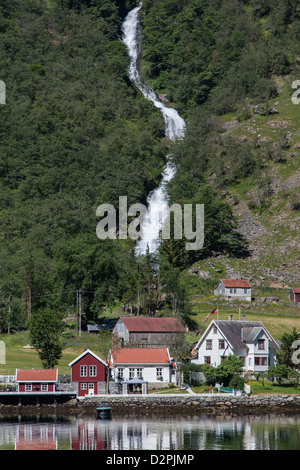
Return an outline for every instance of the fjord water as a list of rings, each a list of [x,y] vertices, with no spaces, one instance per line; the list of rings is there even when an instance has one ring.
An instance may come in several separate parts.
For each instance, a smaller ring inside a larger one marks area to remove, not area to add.
[[[122,450],[151,450],[155,451],[166,450],[171,451],[182,450],[300,450],[300,415],[272,415],[231,417],[227,416],[188,416],[123,418],[113,416],[111,420],[100,420],[93,416],[87,416],[83,415],[79,416],[64,417],[50,416],[42,418],[37,416],[8,418],[0,422],[0,450]]]
[[[143,96],[154,104],[161,112],[163,116],[165,124],[165,135],[173,142],[183,138],[185,129],[185,122],[179,115],[175,109],[167,106],[160,101],[154,91],[142,82],[138,69],[138,60],[140,51],[138,38],[139,30],[139,13],[142,3],[127,15],[122,25],[123,41],[127,48],[130,59],[129,78],[138,88],[142,92]],[[164,221],[168,213],[168,198],[165,189],[165,185],[175,176],[176,170],[169,155],[167,158],[167,162],[163,171],[160,185],[148,195],[147,201],[148,207],[148,211],[141,224],[141,236],[136,245],[136,254],[145,254],[148,247],[150,253],[155,252],[158,246],[158,237]]]

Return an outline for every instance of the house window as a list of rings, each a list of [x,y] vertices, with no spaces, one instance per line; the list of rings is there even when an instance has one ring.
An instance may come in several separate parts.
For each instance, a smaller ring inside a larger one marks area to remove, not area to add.
[[[258,349],[260,350],[264,350],[265,348],[265,340],[263,339],[259,339],[258,342]]]
[[[80,376],[83,377],[87,377],[87,367],[85,364],[84,366],[80,366]]]
[[[48,391],[48,384],[41,384],[41,391]]]
[[[129,368],[129,379],[133,378],[134,376],[134,370],[136,369],[132,368]]]
[[[81,390],[87,390],[87,383],[81,383]]]
[[[225,343],[224,339],[219,339],[219,348],[220,350],[225,349]]]
[[[244,294],[248,293],[247,292],[247,288],[244,288]]]
[[[216,334],[217,334],[217,328],[215,325],[213,328],[213,333]]]
[[[90,377],[96,377],[97,373],[97,366],[93,365],[91,365],[90,368]]]
[[[255,365],[260,366],[266,366],[267,364],[267,357],[255,357]]]
[[[204,356],[204,363],[207,364],[211,364],[211,357],[209,356]]]
[[[32,391],[32,384],[25,384],[25,391]]]
[[[163,372],[162,368],[156,368],[156,376],[157,380],[162,380],[163,378]]]
[[[138,378],[142,378],[143,374],[142,375],[143,369],[142,368],[138,368],[136,369],[137,375]]]
[[[124,368],[118,368],[118,377],[119,379],[123,379],[124,377]]]
[[[206,340],[206,350],[212,350],[212,340],[210,339],[208,340]]]

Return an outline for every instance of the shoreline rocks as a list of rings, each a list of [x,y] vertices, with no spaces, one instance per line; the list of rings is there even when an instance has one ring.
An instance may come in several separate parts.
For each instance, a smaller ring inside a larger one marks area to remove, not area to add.
[[[58,414],[61,413],[73,415],[84,413],[96,415],[96,408],[99,404],[104,405],[106,404],[111,406],[114,415],[154,415],[158,413],[168,415],[181,414],[192,415],[211,414],[215,415],[222,414],[256,414],[283,413],[300,413],[300,395],[266,395],[232,396],[213,394],[211,395],[168,395],[126,396],[108,395],[89,397],[76,402],[54,405],[42,405],[38,406],[30,405],[15,406],[9,405],[0,405],[0,415],[26,414],[33,413],[45,414],[54,412]]]
[[[119,411],[123,413],[129,410],[139,414],[147,412],[152,413],[156,412],[175,413],[200,414],[204,413],[219,414],[229,413],[240,414],[256,414],[278,412],[300,412],[300,395],[265,395],[235,396],[212,395],[203,396],[199,395],[161,396],[157,396],[123,397],[109,396],[95,399],[94,403],[101,401],[101,404],[110,404],[115,412]],[[92,403],[90,398],[86,398],[84,407]]]

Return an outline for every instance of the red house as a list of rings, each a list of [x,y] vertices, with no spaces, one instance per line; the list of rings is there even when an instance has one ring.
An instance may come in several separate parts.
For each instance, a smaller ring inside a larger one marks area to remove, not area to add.
[[[58,381],[58,369],[16,369],[16,381],[18,385],[18,392],[55,392],[55,386]]]
[[[88,349],[72,361],[69,365],[71,368],[71,380],[72,384],[77,390],[78,396],[92,395],[96,395],[100,393],[105,393],[106,372],[107,364],[103,360],[90,350]]]
[[[295,287],[290,290],[290,301],[294,303],[300,303],[300,288],[297,288]]]
[[[71,438],[71,450],[105,450],[108,444],[107,440],[110,438],[107,435],[107,429],[104,427],[99,427],[94,419],[89,420],[80,418],[78,418],[78,423],[76,428],[72,429]]]

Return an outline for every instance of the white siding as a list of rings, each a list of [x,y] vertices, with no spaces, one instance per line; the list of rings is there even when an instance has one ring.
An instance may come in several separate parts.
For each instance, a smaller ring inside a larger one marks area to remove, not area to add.
[[[213,322],[209,326],[202,339],[201,339],[198,351],[198,356],[194,358],[191,362],[197,364],[203,364],[207,363],[207,358],[210,358],[210,364],[215,367],[219,366],[222,360],[222,356],[234,355],[244,359],[244,371],[262,372],[268,370],[269,366],[275,364],[276,360],[276,355],[275,351],[270,350],[270,343],[268,335],[262,330],[254,341],[248,341],[245,345],[245,349],[233,349]],[[223,340],[224,344],[224,349],[220,349],[220,340]],[[262,340],[264,347],[262,350]],[[208,350],[208,345],[212,347]]]
[[[146,381],[152,383],[160,383],[165,384],[170,382],[171,369],[169,365],[163,364],[147,365],[140,364],[136,364],[124,365],[120,364],[118,365],[114,365],[113,373],[113,377],[116,379],[118,375],[118,368],[123,368],[124,370],[123,380],[128,380],[133,377],[130,376],[130,369],[134,369],[134,373],[133,378],[138,378],[137,369],[142,369],[142,378]],[[157,369],[161,369],[162,375],[162,380],[159,380],[157,376]]]

